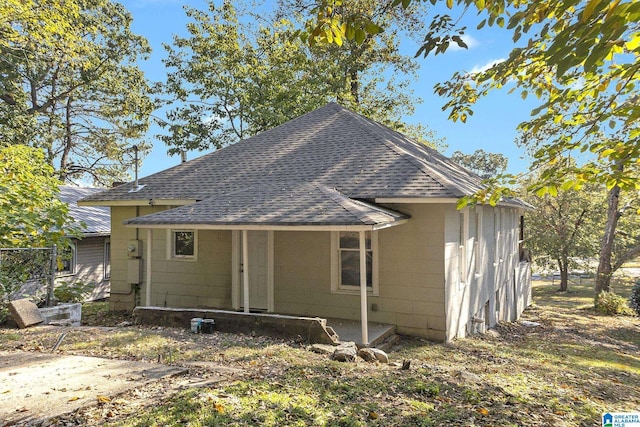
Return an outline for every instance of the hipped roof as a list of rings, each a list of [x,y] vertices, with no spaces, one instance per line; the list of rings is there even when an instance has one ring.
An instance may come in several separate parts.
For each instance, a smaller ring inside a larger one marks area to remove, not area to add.
[[[325,106],[264,132],[203,156],[141,179],[137,191],[133,182],[82,199],[85,204],[192,204],[129,221],[130,225],[159,224],[310,224],[367,223],[346,212],[362,210],[383,225],[405,217],[397,212],[392,213],[374,204],[375,199],[407,199],[424,198],[455,199],[475,193],[483,187],[481,178],[432,149],[417,143],[403,135],[334,103]]]

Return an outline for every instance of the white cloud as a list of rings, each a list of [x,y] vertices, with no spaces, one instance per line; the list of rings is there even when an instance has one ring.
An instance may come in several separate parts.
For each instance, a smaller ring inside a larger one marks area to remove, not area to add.
[[[468,35],[462,35],[461,38],[463,42],[467,45],[467,49],[465,49],[461,47],[455,42],[451,41],[448,50],[451,51],[469,50],[472,49],[480,44],[479,41],[470,35],[466,34]]]
[[[477,65],[473,67],[469,74],[473,74],[482,72],[486,71],[495,65],[505,61],[507,59],[503,58],[498,58],[500,59],[494,59],[489,61],[483,65]]]

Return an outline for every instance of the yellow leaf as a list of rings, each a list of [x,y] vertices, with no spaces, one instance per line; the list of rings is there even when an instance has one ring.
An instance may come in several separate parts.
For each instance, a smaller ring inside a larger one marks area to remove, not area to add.
[[[71,397],[69,400],[68,398],[68,402],[71,402],[79,400],[81,398],[78,396],[75,396]]]
[[[108,397],[103,395],[97,395],[97,401],[100,403],[107,403],[111,401],[112,400]]]
[[[485,408],[479,408],[478,407],[477,412],[483,415],[488,415],[490,411]]]
[[[374,411],[370,411],[369,414],[369,419],[373,419],[372,420],[378,419],[378,414]]]
[[[625,44],[626,49],[630,51],[632,51],[636,49],[640,46],[640,33],[635,33],[632,39]]]
[[[224,406],[222,404],[218,403],[214,403],[215,410],[219,413],[223,413],[224,411]]]
[[[446,3],[446,4],[449,9],[453,8],[453,0],[447,0]]]

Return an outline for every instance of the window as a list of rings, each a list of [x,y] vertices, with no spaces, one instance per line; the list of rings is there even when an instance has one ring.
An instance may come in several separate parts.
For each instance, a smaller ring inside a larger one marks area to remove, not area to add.
[[[104,247],[104,279],[110,279],[110,241],[106,239]]]
[[[71,243],[70,246],[63,249],[58,253],[57,259],[57,263],[56,274],[60,276],[67,275],[72,275],[76,274],[76,247],[75,243]]]
[[[197,233],[193,230],[172,230],[170,239],[170,253],[169,251],[170,258],[177,259],[184,259],[195,260],[197,256]]]
[[[332,291],[344,291],[359,292],[360,284],[360,261],[359,232],[346,231],[348,232],[332,232],[332,245],[334,249],[335,256],[332,265],[333,274],[332,287]],[[378,293],[377,274],[377,233],[368,231],[365,234],[366,270],[366,284],[368,291],[374,294]]]

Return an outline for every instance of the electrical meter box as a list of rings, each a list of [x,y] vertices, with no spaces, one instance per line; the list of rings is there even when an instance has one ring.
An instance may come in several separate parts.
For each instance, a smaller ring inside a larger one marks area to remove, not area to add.
[[[134,284],[138,285],[141,284],[142,268],[141,259],[128,259],[127,278],[127,282],[130,284]]]
[[[127,243],[127,253],[128,257],[133,258],[137,258],[141,256],[141,241],[139,240],[129,240]]]

